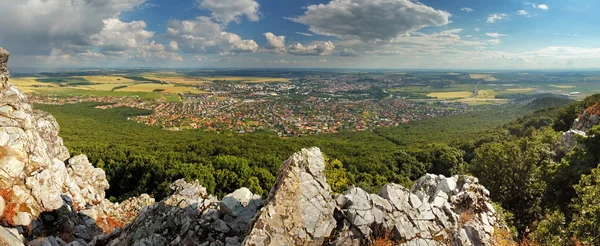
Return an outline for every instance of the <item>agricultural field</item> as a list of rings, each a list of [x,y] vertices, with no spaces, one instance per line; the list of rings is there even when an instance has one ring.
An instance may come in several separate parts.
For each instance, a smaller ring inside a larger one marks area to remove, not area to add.
[[[51,83],[45,83],[39,82],[33,77],[22,77],[20,78],[12,78],[11,77],[10,82],[18,87],[23,92],[28,93],[35,92],[35,90],[41,88],[46,88],[57,87],[59,86]]]
[[[144,76],[144,78],[161,81],[162,82],[175,84],[186,85],[196,85],[209,83],[210,81],[205,79],[190,77],[179,77],[175,76],[171,77],[163,76],[153,76],[149,75],[151,76]]]
[[[92,76],[51,77],[21,77],[11,78],[10,81],[26,93],[34,93],[45,94],[81,96],[133,96],[147,98],[166,98],[170,101],[179,101],[179,96],[161,95],[162,94],[174,94],[183,93],[202,94],[207,92],[188,87],[198,82],[189,81],[185,78],[181,77],[172,77],[178,79],[179,84],[171,83],[161,80],[168,77],[151,77],[147,78],[138,76],[116,75],[111,75],[101,76],[96,75]]]
[[[577,86],[571,85],[549,85],[549,86],[561,89],[573,89],[577,88]]]
[[[485,81],[497,81],[497,79],[490,74],[470,74],[470,78],[473,79],[483,79]]]
[[[137,82],[131,79],[125,78],[121,76],[84,76],[80,77],[94,84],[123,84],[134,83]]]
[[[244,77],[226,76],[220,77],[202,77],[202,79],[210,81],[225,81],[232,82],[237,81],[249,83],[285,83],[289,82],[289,79],[284,78],[262,77]]]
[[[470,97],[473,95],[473,92],[467,91],[458,91],[454,92],[434,92],[427,95],[427,96],[439,99],[460,99]]]
[[[128,86],[127,87],[115,90],[121,92],[154,92],[177,93],[184,93],[201,94],[206,92],[192,88],[188,87],[181,86],[177,86],[173,84],[158,84],[142,83],[140,84],[136,84]]]

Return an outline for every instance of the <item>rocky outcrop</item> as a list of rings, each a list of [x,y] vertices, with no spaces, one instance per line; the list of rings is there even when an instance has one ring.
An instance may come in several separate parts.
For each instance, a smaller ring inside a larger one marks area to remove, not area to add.
[[[333,245],[364,245],[372,243],[372,239],[386,237],[394,241],[399,245],[492,245],[491,239],[494,232],[494,227],[504,227],[498,219],[489,199],[489,192],[478,183],[477,179],[465,176],[457,176],[449,178],[430,174],[419,179],[410,191],[402,186],[394,184],[385,185],[378,194],[369,194],[360,188],[352,187],[344,194],[337,197],[338,209],[338,233],[333,241]]]
[[[33,109],[27,97],[9,82],[8,61],[9,53],[0,48],[0,224],[7,227],[0,228],[0,234],[5,244],[12,245],[17,242],[6,233],[14,234],[20,243],[26,242],[30,245],[61,245],[74,242],[85,245],[94,238],[132,221],[143,208],[155,202],[147,195],[131,199],[120,204],[115,204],[105,199],[105,190],[109,188],[104,171],[93,167],[84,155],[71,157],[59,134],[59,125],[51,115]]]
[[[593,127],[600,124],[600,103],[597,103],[589,108],[573,122],[571,129],[563,133],[561,141],[561,145],[564,151],[569,152],[575,147],[582,149],[586,146],[579,139],[584,139],[588,137],[587,132]]]
[[[265,206],[260,212],[258,218],[254,222],[249,234],[245,241],[244,245],[313,245],[322,244],[329,237],[336,226],[334,216],[335,202],[332,198],[330,188],[325,179],[324,172],[325,167],[323,155],[317,147],[300,151],[285,161],[279,171],[276,182],[270,193]]]
[[[8,82],[9,74],[7,68],[8,52],[0,49],[0,75],[2,87],[0,94],[0,197],[1,219],[5,224],[15,226],[27,226],[43,212],[58,210],[65,205],[65,197],[73,201],[75,209],[82,209],[89,205],[95,205],[104,200],[104,190],[109,187],[103,170],[94,168],[87,160],[87,156],[79,156],[69,159],[69,153],[58,134],[59,130],[57,122],[51,115],[34,110],[25,95],[20,92],[17,88]]]
[[[205,188],[201,186],[198,182],[188,183],[183,180],[179,180],[170,186],[173,194],[165,200],[145,208],[133,222],[122,229],[118,229],[103,237],[99,237],[93,241],[91,245],[240,245],[246,231],[248,223],[262,204],[259,196],[252,194],[247,188],[242,188],[227,196],[220,203],[217,198],[208,194]]]

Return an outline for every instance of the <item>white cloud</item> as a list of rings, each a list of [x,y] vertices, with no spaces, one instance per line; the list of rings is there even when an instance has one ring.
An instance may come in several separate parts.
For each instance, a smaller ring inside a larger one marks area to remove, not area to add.
[[[193,58],[194,61],[199,62],[203,62],[207,60],[208,58],[205,56],[203,56],[195,55]]]
[[[298,17],[288,19],[295,22],[308,25],[310,31],[321,35],[334,36],[346,39],[359,39],[365,41],[375,41],[382,40],[387,41],[399,36],[407,34],[429,26],[443,26],[449,23],[450,13],[427,6],[421,3],[405,0],[333,0],[326,4],[312,5],[308,6],[304,14]]]
[[[224,31],[222,26],[214,22],[209,17],[201,16],[193,20],[169,20],[167,27],[167,37],[173,41],[177,42],[179,49],[187,53],[227,54],[232,53],[251,53],[258,51],[258,44],[253,40],[245,40],[236,34]]]
[[[313,34],[301,32],[297,32],[295,33],[301,35],[306,36],[315,36]]]
[[[537,7],[538,9],[547,10],[549,9],[547,5],[545,4],[539,4],[541,5],[537,5]],[[534,6],[535,8],[535,5]]]
[[[336,53],[336,55],[341,56],[348,57],[352,57],[356,56],[356,52],[351,48],[344,48],[343,50]]]
[[[331,55],[335,49],[335,45],[330,41],[325,42],[318,42],[311,44],[305,46],[299,43],[297,43],[288,47],[288,51],[290,54],[302,56],[316,56]]]
[[[285,36],[277,36],[270,32],[264,33],[264,34],[267,40],[267,44],[265,46],[266,49],[272,52],[280,53],[285,52],[286,47],[285,46]]]
[[[105,0],[83,1],[47,0],[2,0],[0,10],[3,21],[0,21],[0,44],[11,51],[15,55],[47,55],[56,49],[61,49],[68,45],[86,46],[90,44],[89,37],[102,31],[105,25],[104,20],[118,17],[124,12],[129,11],[142,5],[146,0]]]
[[[177,42],[175,41],[170,41],[169,44],[169,48],[172,49],[170,50],[175,52],[179,50],[179,46]]]
[[[470,12],[474,11],[472,8],[464,7],[460,9],[465,12]]]
[[[479,32],[480,30],[480,28],[474,28],[474,31]]]
[[[516,13],[519,15],[528,15],[529,13],[525,10],[520,10]]]
[[[499,20],[503,20],[507,18],[508,16],[507,14],[501,13],[496,13],[489,15],[487,18],[487,23],[494,23]]]
[[[105,25],[102,31],[97,34],[95,34],[90,37],[93,42],[93,46],[100,47],[104,50],[115,51],[123,51],[132,48],[136,48],[148,42],[146,41],[154,36],[154,32],[146,31],[146,23],[143,21],[135,21],[128,23],[123,22],[115,18],[111,18],[103,21]]]
[[[493,33],[486,33],[485,35],[489,37],[496,38],[507,36],[508,36],[507,34]]]
[[[257,21],[260,19],[259,14],[259,9],[260,5],[256,1],[252,0],[197,0],[200,8],[207,9],[212,11],[212,17],[219,22],[223,23],[225,25],[233,21],[240,24],[240,17],[245,15],[247,19],[251,21]]]
[[[500,39],[491,39],[487,41],[489,42],[487,43],[494,45],[500,44],[501,43]]]

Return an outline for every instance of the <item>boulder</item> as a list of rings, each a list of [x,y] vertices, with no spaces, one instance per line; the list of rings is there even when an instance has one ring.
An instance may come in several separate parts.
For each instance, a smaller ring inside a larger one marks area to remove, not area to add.
[[[317,147],[308,149],[303,149],[284,162],[280,168],[275,184],[266,200],[265,205],[260,211],[251,227],[248,235],[243,245],[321,245],[330,237],[337,224],[334,218],[334,211],[336,204],[332,197],[330,188],[325,180],[324,171],[325,167],[323,155]]]

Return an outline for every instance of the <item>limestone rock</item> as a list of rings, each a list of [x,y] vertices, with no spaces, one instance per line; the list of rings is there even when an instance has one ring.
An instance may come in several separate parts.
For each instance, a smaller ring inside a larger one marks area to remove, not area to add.
[[[371,243],[373,238],[384,237],[392,234],[393,240],[401,245],[493,245],[491,239],[495,227],[504,229],[505,225],[498,218],[490,203],[489,192],[479,184],[476,178],[464,176],[457,176],[449,178],[442,176],[428,174],[417,181],[410,191],[400,185],[390,184],[383,186],[379,195],[368,194],[360,188],[352,187],[343,196],[345,201],[344,206],[339,208],[338,225],[343,225],[338,230],[331,243],[333,245],[367,245]]]
[[[249,232],[248,236],[245,240],[244,245],[319,245],[324,243],[336,227],[336,222],[333,215],[336,203],[332,198],[330,188],[325,180],[324,171],[325,167],[323,156],[318,148],[313,148],[301,150],[285,161],[279,171],[277,179],[266,201],[265,206],[260,211]]]
[[[6,228],[0,226],[0,245],[5,246],[20,246],[24,245],[25,240],[16,230],[12,229],[13,230]],[[1,53],[1,48],[0,51]]]
[[[600,104],[596,104],[596,105],[589,107],[579,118],[574,121],[572,126],[570,130],[563,133],[561,141],[561,144],[563,151],[570,152],[575,146],[581,149],[586,148],[584,144],[578,142],[578,138],[587,138],[587,131],[593,127],[600,124]]]
[[[118,229],[105,236],[99,237],[92,241],[91,245],[200,245],[205,242],[218,244],[215,245],[224,245],[226,238],[230,237],[229,242],[235,237],[241,238],[245,231],[236,231],[226,222],[221,219],[227,215],[219,213],[219,202],[216,197],[209,195],[204,187],[197,182],[189,183],[183,180],[179,180],[170,186],[173,194],[163,201],[145,208],[135,219],[132,223],[126,226],[122,230]],[[250,193],[250,198],[255,196]]]
[[[65,205],[63,196],[70,197],[75,203],[74,209],[78,210],[90,205],[99,204],[104,198],[104,191],[109,187],[103,170],[93,168],[85,156],[73,157],[67,166],[64,162],[69,158],[69,153],[62,140],[59,136],[59,127],[55,119],[50,115],[33,109],[27,97],[8,81],[9,75],[7,64],[8,60],[8,53],[0,48],[0,125],[0,171],[0,193],[3,203],[0,220],[11,226],[27,226],[42,213],[57,210]]]

